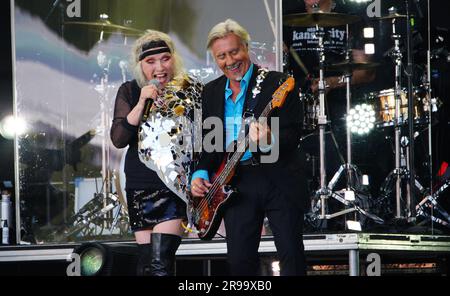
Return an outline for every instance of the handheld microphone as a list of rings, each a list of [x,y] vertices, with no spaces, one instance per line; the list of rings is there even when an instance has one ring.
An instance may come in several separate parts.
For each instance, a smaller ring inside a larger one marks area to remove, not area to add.
[[[161,83],[160,84],[159,80],[156,79],[152,79],[148,81],[148,85],[153,85],[158,88],[160,87]]]
[[[153,103],[153,100],[151,99],[147,99],[146,104],[145,102],[144,110],[143,114],[142,119],[143,122],[147,121],[150,111],[150,109]],[[148,81],[148,85],[153,85],[157,88],[160,88],[161,84],[157,79],[152,79]]]

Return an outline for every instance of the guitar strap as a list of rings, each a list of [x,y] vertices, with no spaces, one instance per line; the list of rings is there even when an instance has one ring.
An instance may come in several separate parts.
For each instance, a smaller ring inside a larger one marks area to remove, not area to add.
[[[266,68],[261,68],[259,69],[258,70],[258,74],[256,78],[256,84],[252,90],[252,96],[251,98],[246,100],[245,103],[245,109],[242,116],[244,120],[249,117],[254,117],[254,108],[256,107],[258,100],[259,96],[258,95],[261,91],[261,84],[265,79],[269,70]]]
[[[256,84],[252,90],[252,97],[246,100],[244,106],[244,111],[242,115],[243,119],[243,123],[245,124],[245,134],[248,134],[249,130],[250,122],[255,119],[254,114],[254,110],[257,104],[259,97],[258,95],[261,91],[261,83],[264,81],[269,70],[265,68],[258,69],[258,74],[256,78]],[[252,158],[251,159],[254,166],[260,163],[252,154]]]

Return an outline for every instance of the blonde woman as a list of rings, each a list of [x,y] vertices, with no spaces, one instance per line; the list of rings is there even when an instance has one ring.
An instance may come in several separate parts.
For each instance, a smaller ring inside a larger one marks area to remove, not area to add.
[[[139,153],[142,137],[142,132],[145,119],[153,114],[162,114],[158,108],[165,106],[164,95],[167,87],[177,81],[185,82],[189,77],[185,74],[180,57],[176,52],[171,38],[167,34],[157,31],[149,30],[135,42],[132,52],[132,64],[135,79],[122,84],[118,91],[115,104],[114,115],[111,131],[111,138],[114,145],[118,148],[129,146],[125,160],[126,190],[131,229],[134,233],[139,249],[140,257],[138,265],[138,274],[149,274],[159,276],[174,275],[175,253],[179,246],[183,230],[181,224],[186,217],[186,204],[172,191],[168,187],[154,163],[145,163]],[[193,100],[181,100],[180,104],[186,107],[181,109],[181,113],[188,109]],[[156,148],[152,146],[147,148],[147,152],[157,154]],[[171,113],[166,110],[163,114],[168,117]],[[148,162],[152,161],[151,157],[147,157]]]

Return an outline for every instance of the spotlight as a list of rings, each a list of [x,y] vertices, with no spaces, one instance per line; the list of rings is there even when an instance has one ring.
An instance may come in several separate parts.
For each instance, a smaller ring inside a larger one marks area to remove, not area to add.
[[[358,221],[347,220],[346,223],[348,231],[349,230],[358,231],[362,231],[362,227],[360,222]]]
[[[26,130],[26,125],[25,121],[21,118],[10,115],[10,116],[5,117],[0,123],[0,133],[4,138],[9,139],[13,139],[15,135],[19,135],[23,134]]]
[[[348,127],[349,126],[352,133],[360,135],[369,134],[370,130],[374,128],[375,118],[375,112],[372,106],[367,104],[360,104],[362,105],[357,105],[353,108],[350,111],[346,118]]]
[[[370,39],[368,38],[374,38],[374,31],[373,27],[365,27],[363,30],[363,34],[364,38]]]
[[[275,276],[279,276],[280,274],[280,270],[279,261],[273,261],[271,265],[272,269],[272,275]]]
[[[365,53],[366,54],[370,55],[375,54],[375,45],[373,42],[374,35],[375,35],[373,27],[366,27],[364,28],[363,29],[363,36],[366,41],[364,45],[364,49]]]
[[[365,44],[364,45],[364,50],[365,54],[366,54],[370,55],[375,54],[375,45],[372,43],[367,43]]]
[[[80,256],[80,270],[81,276],[100,276],[123,275],[136,275],[136,267],[138,255],[138,249],[136,244],[130,243],[120,243],[114,244],[98,243],[84,243],[73,251]]]
[[[102,268],[104,267],[106,259],[106,249],[101,245],[96,246],[90,246],[80,252],[80,263],[81,275],[87,276],[91,276],[98,275]]]
[[[104,21],[107,21],[109,19],[109,15],[108,15],[104,13],[103,13],[99,15],[99,18]]]

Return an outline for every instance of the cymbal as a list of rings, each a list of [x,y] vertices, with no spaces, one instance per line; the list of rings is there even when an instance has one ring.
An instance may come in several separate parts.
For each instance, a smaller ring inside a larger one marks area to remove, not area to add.
[[[283,20],[286,25],[304,27],[311,27],[317,25],[320,27],[339,26],[354,23],[360,20],[359,16],[345,14],[339,13],[332,13],[334,12],[327,13],[320,11],[316,12],[308,13],[300,13],[285,15]]]
[[[73,21],[71,22],[67,22],[63,23],[66,25],[70,25],[83,26],[94,29],[99,32],[102,31],[106,33],[109,33],[120,32],[126,35],[133,36],[135,36],[140,35],[144,33],[144,31],[124,26],[113,24],[112,23],[108,21],[102,22],[91,22],[77,21]]]
[[[325,66],[326,70],[344,72],[349,72],[355,70],[365,70],[373,68],[379,66],[379,63],[365,62],[359,62],[343,61],[345,62],[341,62],[333,64],[327,65]]]
[[[396,13],[392,13],[394,14],[385,15],[387,16],[377,17],[373,19],[378,20],[393,19],[398,18],[405,18],[408,16]]]

